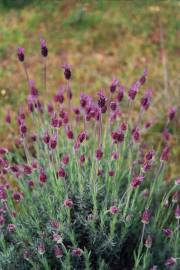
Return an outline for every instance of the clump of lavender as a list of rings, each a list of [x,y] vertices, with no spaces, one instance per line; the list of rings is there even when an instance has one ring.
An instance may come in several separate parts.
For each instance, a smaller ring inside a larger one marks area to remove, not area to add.
[[[156,141],[153,145],[144,144],[144,138],[151,124],[144,124],[146,112],[151,104],[153,93],[151,88],[142,93],[147,77],[147,69],[127,90],[117,78],[113,79],[108,89],[99,90],[95,99],[86,93],[81,93],[79,104],[72,105],[73,91],[71,82],[73,77],[71,67],[67,64],[63,65],[65,84],[60,86],[54,97],[45,105],[40,100],[40,94],[34,81],[30,80],[25,63],[25,52],[23,48],[18,48],[18,58],[24,68],[29,90],[26,108],[20,108],[16,118],[19,133],[15,141],[15,147],[12,151],[0,146],[0,269],[94,269],[132,269],[136,270],[165,269],[179,269],[179,256],[180,252],[179,235],[180,208],[179,203],[179,177],[169,184],[165,183],[164,178],[170,158],[171,148],[168,131],[176,116],[176,106],[169,109],[165,126],[159,148]],[[43,90],[46,90],[46,63],[48,55],[48,51],[45,40],[40,41],[40,50],[42,58]],[[139,114],[136,119],[132,119],[128,111],[125,115],[124,108],[131,109],[137,95],[141,94]],[[5,119],[8,126],[14,121],[8,111]]]

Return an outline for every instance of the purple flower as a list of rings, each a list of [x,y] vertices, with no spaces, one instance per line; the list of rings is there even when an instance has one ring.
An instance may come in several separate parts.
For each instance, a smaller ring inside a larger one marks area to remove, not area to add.
[[[97,160],[101,160],[101,159],[103,155],[103,153],[101,149],[102,148],[98,148],[96,151],[95,155]]]
[[[74,248],[72,251],[72,255],[76,257],[80,257],[83,253],[83,250],[77,247],[78,248]]]
[[[62,86],[57,92],[55,96],[54,95],[54,100],[55,102],[59,102],[61,105],[64,101],[64,89]]]
[[[143,97],[141,99],[141,105],[144,110],[147,110],[149,108],[152,97],[152,89],[148,89],[145,93]]]
[[[133,177],[133,178],[131,182],[131,184],[132,188],[136,188],[137,187],[141,184],[144,179],[144,177],[142,176],[137,176]]]
[[[66,134],[67,134],[67,138],[71,140],[74,139],[74,135],[72,130],[69,129]]]
[[[41,256],[42,255],[45,253],[45,245],[43,241],[41,241],[38,245],[37,250],[38,248],[38,252]]]
[[[59,229],[60,225],[59,221],[53,219],[53,220],[50,221],[51,227],[54,229]]]
[[[119,153],[117,152],[112,152],[112,154],[111,155],[114,160],[117,160],[119,157]]]
[[[71,72],[72,74],[70,66],[68,64],[64,64],[62,67],[64,70],[64,75],[66,80],[70,80],[71,76]]]
[[[48,50],[46,45],[46,41],[43,39],[40,40],[41,50],[41,54],[43,57],[47,57],[48,55]]]
[[[28,180],[28,186],[31,188],[33,188],[35,185],[33,180]]]
[[[142,215],[141,220],[142,223],[147,224],[149,223],[151,215],[148,209],[145,209],[145,210]]]
[[[0,147],[0,155],[4,155],[4,154],[8,153],[8,149],[3,147]]]
[[[18,47],[17,54],[18,58],[20,62],[23,62],[25,58],[24,52],[24,48],[20,47],[19,49]]]
[[[8,228],[7,226],[8,232],[10,232],[11,233],[15,231],[15,225],[13,224],[8,224]]]
[[[44,170],[45,169],[42,169],[40,170],[39,179],[41,183],[45,183],[47,180],[47,176]]]
[[[100,176],[102,176],[104,172],[103,169],[98,169],[97,175]]]
[[[53,240],[58,244],[62,243],[62,236],[56,233],[53,233]]]
[[[63,156],[62,158],[62,162],[65,166],[66,165],[69,163],[69,156],[67,154]]]
[[[165,236],[170,237],[172,236],[172,230],[170,228],[167,228],[163,229],[163,232]]]
[[[165,263],[166,266],[170,267],[175,265],[176,263],[176,258],[172,257],[171,257],[167,259]]]
[[[177,111],[177,108],[175,106],[169,109],[169,111],[168,116],[170,121],[172,121],[174,118]]]
[[[54,250],[54,254],[56,258],[61,258],[63,255],[62,249],[61,249],[56,245],[55,244]]]
[[[112,177],[115,175],[115,172],[112,170],[109,171],[109,176]]]
[[[111,133],[111,137],[112,137],[114,143],[122,143],[124,140],[124,133],[121,131],[114,131]]]
[[[91,98],[87,95],[83,93],[81,93],[80,96],[80,104],[82,108],[85,108],[90,105],[91,101]]]
[[[18,192],[14,192],[12,196],[12,197],[15,202],[20,202],[23,198],[23,197],[22,193]]]
[[[50,138],[49,145],[52,150],[54,150],[56,148],[57,144],[57,133],[53,134],[54,135]]]
[[[83,153],[80,157],[80,162],[82,165],[85,161],[85,155]]]
[[[117,107],[117,103],[113,101],[111,102],[110,103],[110,107],[112,111],[115,111]]]
[[[165,146],[160,157],[160,160],[163,161],[168,161],[169,153],[170,155],[170,150],[169,146]]]
[[[100,91],[99,89],[98,95],[99,99],[98,97],[98,104],[99,108],[103,108],[106,104],[107,98],[105,97],[103,89],[101,89]]]
[[[65,199],[64,203],[64,207],[65,206],[69,208],[71,208],[73,205],[73,201],[70,199]]]
[[[6,124],[10,124],[11,123],[11,119],[10,110],[7,110],[5,117],[5,120]]]
[[[65,171],[64,168],[61,167],[58,171],[57,174],[58,177],[65,178],[67,176]]]
[[[43,140],[45,144],[49,144],[50,139],[50,135],[49,135],[48,131],[45,131],[43,138]]]
[[[116,91],[116,87],[118,86],[119,82],[119,80],[115,78],[113,78],[113,79],[110,86],[110,92],[113,93]]]
[[[145,159],[148,161],[152,160],[153,156],[154,158],[155,152],[154,150],[150,150],[145,156]]]
[[[136,143],[137,142],[140,140],[140,135],[139,128],[135,128],[134,130],[133,128],[132,135],[133,139]]]
[[[120,85],[117,95],[116,99],[117,99],[118,102],[121,102],[124,96],[125,87],[122,85]]]
[[[30,79],[29,84],[31,92],[30,93],[32,97],[37,98],[38,94],[38,91],[35,85],[35,83],[32,79],[31,81]]]
[[[166,127],[163,131],[162,135],[164,140],[167,141],[169,141],[170,137],[170,134],[167,128]]]
[[[109,210],[109,212],[113,215],[118,213],[119,212],[119,208],[115,206],[111,206]]]

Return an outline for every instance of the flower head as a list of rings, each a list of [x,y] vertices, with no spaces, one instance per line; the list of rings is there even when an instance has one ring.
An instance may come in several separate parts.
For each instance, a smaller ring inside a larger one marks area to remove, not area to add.
[[[25,58],[24,52],[24,48],[20,47],[19,47],[17,51],[17,55],[20,62],[23,62]]]
[[[115,206],[111,206],[109,210],[109,212],[113,215],[118,213],[119,212],[119,208]]]
[[[70,80],[71,78],[72,71],[71,70],[70,66],[68,64],[64,64],[62,67],[64,70],[64,75],[66,80]]]
[[[110,92],[113,93],[116,91],[116,87],[118,86],[119,82],[119,80],[115,78],[113,78],[113,79],[110,86]]]
[[[176,258],[172,257],[171,257],[167,259],[165,263],[166,266],[170,267],[175,265],[176,263]]]
[[[12,196],[14,201],[16,202],[20,202],[23,198],[23,197],[22,193],[18,192],[14,192]]]
[[[177,107],[173,106],[175,107],[171,107],[169,110],[168,117],[171,122],[173,120],[175,116],[177,111]]]
[[[48,55],[48,50],[46,45],[46,41],[43,39],[40,40],[41,50],[41,54],[43,57],[47,57]]]
[[[54,250],[54,254],[56,258],[61,258],[63,256],[63,252],[62,249],[59,248],[58,245],[55,245]]]
[[[71,208],[73,205],[73,201],[70,199],[66,199],[64,202],[64,206]]]
[[[147,224],[149,223],[151,215],[149,210],[147,209],[146,208],[142,215],[141,220],[142,223]]]
[[[72,251],[72,255],[78,257],[79,257],[83,254],[83,250],[77,247],[78,248],[74,248]]]

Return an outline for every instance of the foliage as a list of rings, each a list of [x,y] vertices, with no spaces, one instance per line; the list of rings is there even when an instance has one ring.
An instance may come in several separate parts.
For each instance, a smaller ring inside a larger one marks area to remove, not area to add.
[[[0,147],[0,174],[2,182],[0,189],[0,265],[1,269],[84,269],[130,269],[139,270],[172,268],[177,270],[179,266],[179,220],[180,216],[179,201],[179,178],[169,184],[164,181],[164,175],[170,152],[169,137],[166,127],[171,127],[173,121],[176,116],[176,107],[170,108],[164,126],[163,138],[157,148],[150,147],[144,139],[152,125],[144,121],[144,115],[151,105],[152,93],[151,88],[144,92],[140,100],[139,111],[138,115],[132,115],[130,112],[136,104],[136,96],[141,91],[147,79],[147,70],[133,83],[128,91],[116,78],[113,79],[107,94],[101,89],[94,98],[83,92],[80,96],[80,106],[74,107],[72,103],[72,98],[74,94],[72,87],[72,69],[67,63],[62,66],[66,82],[59,89],[48,105],[42,103],[35,83],[29,79],[29,72],[26,61],[26,55],[23,48],[18,48],[18,57],[26,76],[29,94],[27,103],[28,107],[28,113],[21,107],[17,116],[17,124],[19,135],[14,144],[14,149],[11,153],[6,148]],[[47,87],[47,59],[48,51],[45,40],[41,40],[41,59],[43,79],[43,93]],[[10,129],[11,115],[9,112],[6,116],[6,122]]]

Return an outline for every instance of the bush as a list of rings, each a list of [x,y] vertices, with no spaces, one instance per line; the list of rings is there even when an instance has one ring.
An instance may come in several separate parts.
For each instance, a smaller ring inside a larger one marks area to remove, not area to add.
[[[153,93],[149,88],[141,98],[140,109],[137,119],[131,118],[130,112],[135,100],[136,95],[147,79],[147,71],[133,84],[127,94],[123,85],[115,78],[111,83],[108,97],[102,89],[98,92],[96,100],[83,93],[80,97],[80,106],[72,107],[72,91],[71,87],[72,73],[71,67],[66,63],[63,67],[66,84],[60,87],[52,102],[47,105],[43,105],[39,98],[39,94],[34,82],[30,80],[25,61],[24,48],[18,48],[18,59],[22,62],[25,72],[30,93],[28,97],[28,113],[21,108],[18,114],[17,121],[20,135],[15,142],[15,149],[11,152],[4,148],[0,147],[0,170],[1,174],[0,199],[0,269],[123,269],[131,269],[138,270],[174,268],[178,270],[179,236],[179,224],[180,212],[178,201],[179,179],[169,184],[163,181],[170,151],[167,128],[175,116],[176,108],[171,108],[165,124],[163,149],[155,150],[142,141],[150,126],[150,122],[143,124],[142,117],[149,107]],[[45,41],[41,40],[41,49],[43,69],[43,85],[46,90],[46,60],[48,53]],[[6,118],[7,125],[11,124],[11,117],[8,111]],[[34,124],[30,131],[27,126],[27,120]],[[122,113],[120,106],[128,113]]]

